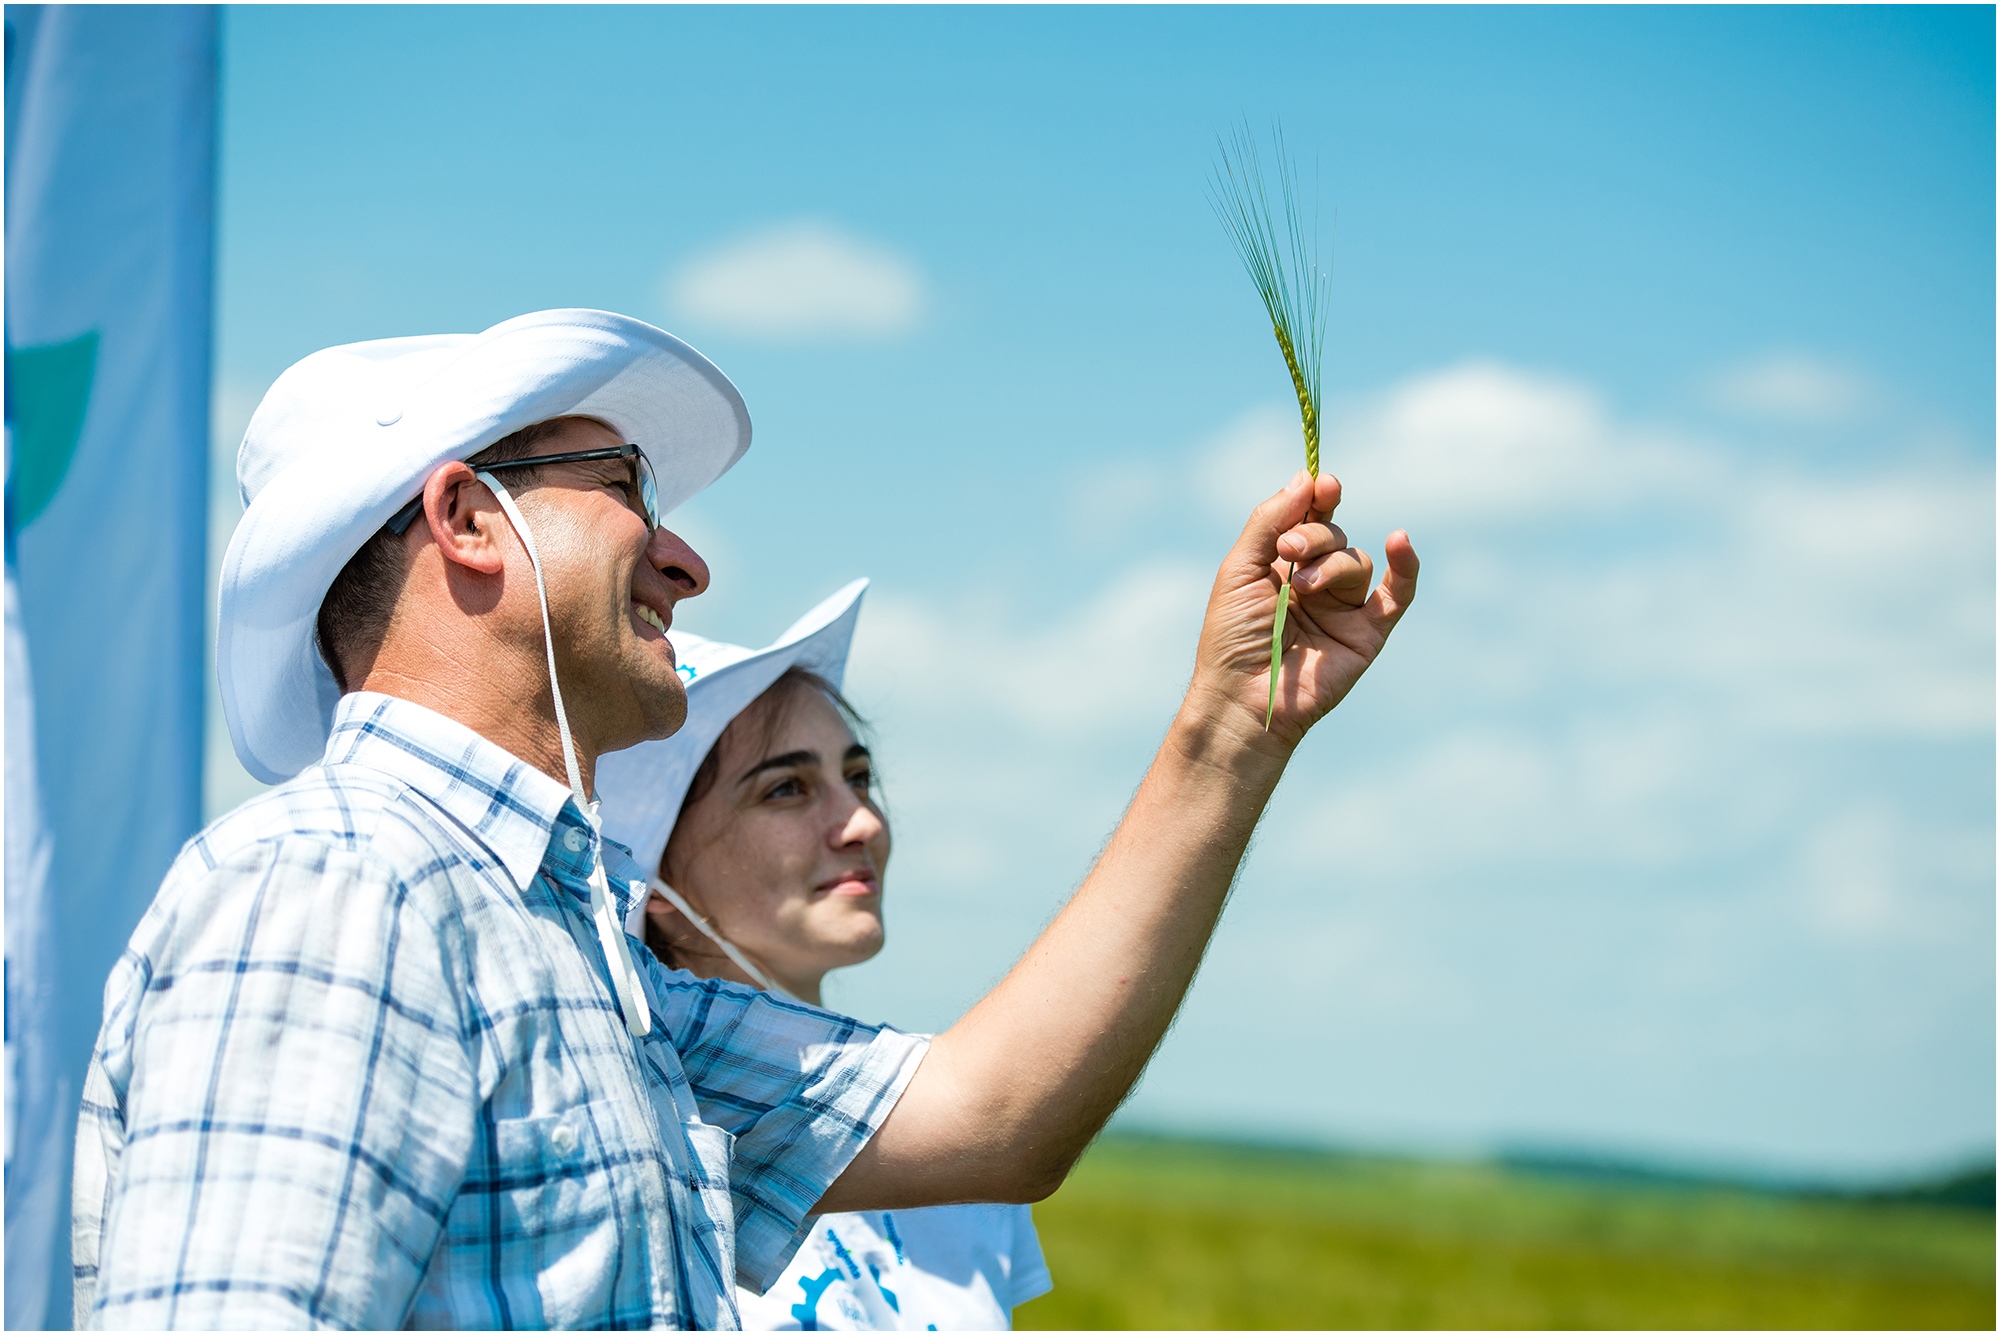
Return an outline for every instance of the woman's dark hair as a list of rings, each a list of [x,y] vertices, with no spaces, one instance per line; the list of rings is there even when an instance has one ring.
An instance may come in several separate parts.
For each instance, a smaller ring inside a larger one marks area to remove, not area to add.
[[[767,752],[794,714],[799,702],[814,692],[830,704],[859,738],[872,733],[869,723],[837,687],[824,676],[807,668],[792,666],[726,726],[695,771],[673,825],[676,829],[689,811],[713,790],[721,777],[722,752],[726,740],[744,735],[739,730],[756,728],[758,752]],[[682,967],[674,957],[674,946],[647,919],[644,942],[667,967]],[[668,852],[663,847],[658,871],[662,879],[680,889],[667,863]],[[666,845],[672,847],[672,830]]]

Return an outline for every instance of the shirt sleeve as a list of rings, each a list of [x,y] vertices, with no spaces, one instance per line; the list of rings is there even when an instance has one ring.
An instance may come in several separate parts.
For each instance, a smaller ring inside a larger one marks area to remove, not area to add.
[[[1024,1204],[1008,1207],[1012,1225],[1007,1291],[1002,1300],[1005,1306],[1011,1309],[1051,1291],[1053,1284],[1039,1241],[1030,1206]]]
[[[739,985],[667,970],[647,953],[642,963],[703,1119],[735,1136],[729,1179],[735,1219],[737,1277],[743,1286],[761,1294],[778,1278],[811,1229],[813,1207],[882,1124],[914,1074],[929,1044],[925,1038],[857,1020]]]
[[[462,964],[450,964],[449,925],[428,920],[405,885],[362,852],[315,839],[291,838],[256,844],[184,883],[142,986],[116,1022],[125,1030],[124,1151],[107,1199],[92,1320],[105,1328],[400,1328],[471,1153],[478,1101]]]

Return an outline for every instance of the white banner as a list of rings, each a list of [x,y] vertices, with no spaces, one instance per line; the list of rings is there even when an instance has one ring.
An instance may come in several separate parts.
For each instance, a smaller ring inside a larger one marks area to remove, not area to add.
[[[77,1092],[100,1019],[102,984],[178,848],[199,827],[217,19],[209,7],[10,6],[6,7],[6,784],[6,1326],[15,1329],[69,1324],[69,1177]]]

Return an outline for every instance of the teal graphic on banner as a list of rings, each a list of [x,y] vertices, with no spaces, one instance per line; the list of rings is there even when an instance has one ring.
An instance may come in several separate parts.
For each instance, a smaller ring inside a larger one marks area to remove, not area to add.
[[[59,490],[80,439],[97,359],[98,336],[94,331],[62,343],[5,350],[6,415],[11,437],[11,456],[6,482],[6,530],[9,537],[32,524]]]

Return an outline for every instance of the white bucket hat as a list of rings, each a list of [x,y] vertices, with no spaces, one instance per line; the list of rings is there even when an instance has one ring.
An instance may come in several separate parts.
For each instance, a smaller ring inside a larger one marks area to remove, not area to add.
[[[795,665],[812,671],[841,687],[867,579],[856,579],[804,614],[770,646],[758,651],[672,629],[668,632],[687,691],[687,721],[674,735],[601,756],[596,771],[596,795],[600,805],[604,836],[631,848],[635,861],[654,877],[694,774],[730,722]],[[642,936],[644,895],[625,923],[632,935]]]
[[[318,610],[329,587],[350,558],[447,461],[469,457],[520,428],[570,414],[597,418],[644,451],[656,479],[661,513],[670,511],[720,477],[748,449],[752,429],[742,396],[720,370],[684,342],[639,320],[603,311],[566,309],[529,313],[475,334],[418,336],[343,345],[311,354],[279,376],[253,415],[238,454],[238,480],[246,511],[229,544],[220,579],[216,660],[222,706],[236,753],[248,771],[262,782],[281,782],[321,759],[340,690],[313,642]]]

